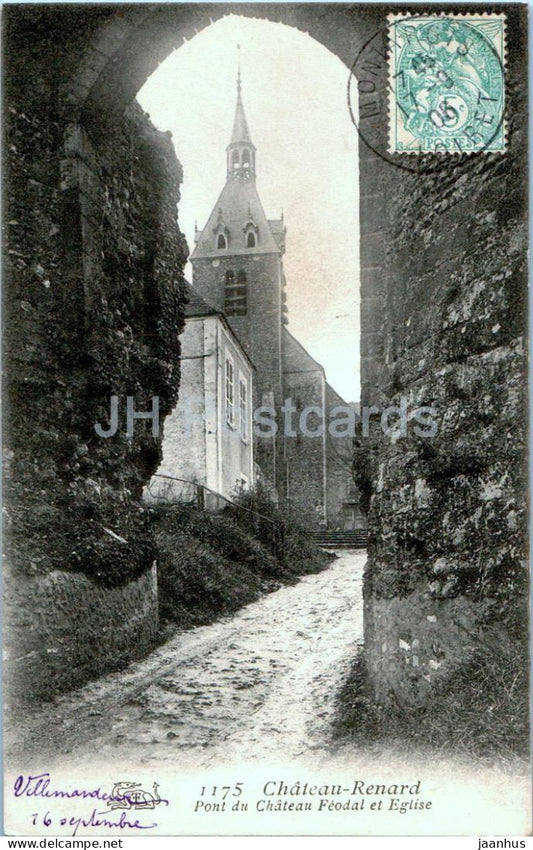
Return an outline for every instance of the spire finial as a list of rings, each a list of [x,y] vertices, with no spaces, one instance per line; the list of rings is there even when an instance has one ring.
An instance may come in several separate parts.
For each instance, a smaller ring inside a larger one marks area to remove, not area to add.
[[[241,90],[241,52],[240,54],[241,49],[240,44],[237,44],[238,58],[238,66],[237,83],[237,87],[239,94]]]

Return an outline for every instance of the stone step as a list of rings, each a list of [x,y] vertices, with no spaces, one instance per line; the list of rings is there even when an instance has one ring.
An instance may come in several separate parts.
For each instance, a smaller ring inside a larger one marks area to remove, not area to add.
[[[366,548],[367,542],[367,534],[366,530],[357,530],[353,531],[316,531],[310,532],[310,536],[317,545],[323,548]]]

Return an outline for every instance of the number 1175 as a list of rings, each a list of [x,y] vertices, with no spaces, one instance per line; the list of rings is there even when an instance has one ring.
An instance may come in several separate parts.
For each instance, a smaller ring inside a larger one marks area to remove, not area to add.
[[[238,782],[231,785],[227,785],[219,786],[215,785],[211,786],[202,786],[200,794],[201,797],[217,797],[220,799],[225,800],[230,795],[233,797],[238,797],[242,794],[243,788],[243,782]]]

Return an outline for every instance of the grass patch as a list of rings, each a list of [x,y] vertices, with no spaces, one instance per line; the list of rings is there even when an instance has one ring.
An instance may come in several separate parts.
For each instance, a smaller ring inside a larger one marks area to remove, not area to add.
[[[217,514],[212,514],[191,506],[177,505],[158,505],[152,509],[153,536],[157,553],[160,612],[163,621],[187,628],[208,623],[224,615],[229,615],[258,598],[263,594],[277,589],[284,584],[294,583],[300,574],[317,572],[325,568],[333,557],[300,538],[300,533],[293,528],[286,530],[282,551],[272,551],[271,526],[266,522],[263,528],[253,525],[254,519],[229,508]]]
[[[339,745],[352,744],[360,746],[387,743],[402,752],[427,748],[450,755],[455,754],[490,762],[495,759],[512,762],[529,756],[529,698],[527,652],[496,651],[482,647],[471,652],[460,667],[436,685],[424,707],[409,711],[377,705],[370,697],[364,654],[357,659],[337,697],[332,732],[333,742]]]

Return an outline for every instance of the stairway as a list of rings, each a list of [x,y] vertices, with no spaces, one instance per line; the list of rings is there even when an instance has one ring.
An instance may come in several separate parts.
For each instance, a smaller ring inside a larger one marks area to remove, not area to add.
[[[348,531],[311,531],[310,535],[313,541],[319,546],[323,548],[343,548],[364,549],[367,545],[367,531],[363,529]]]

